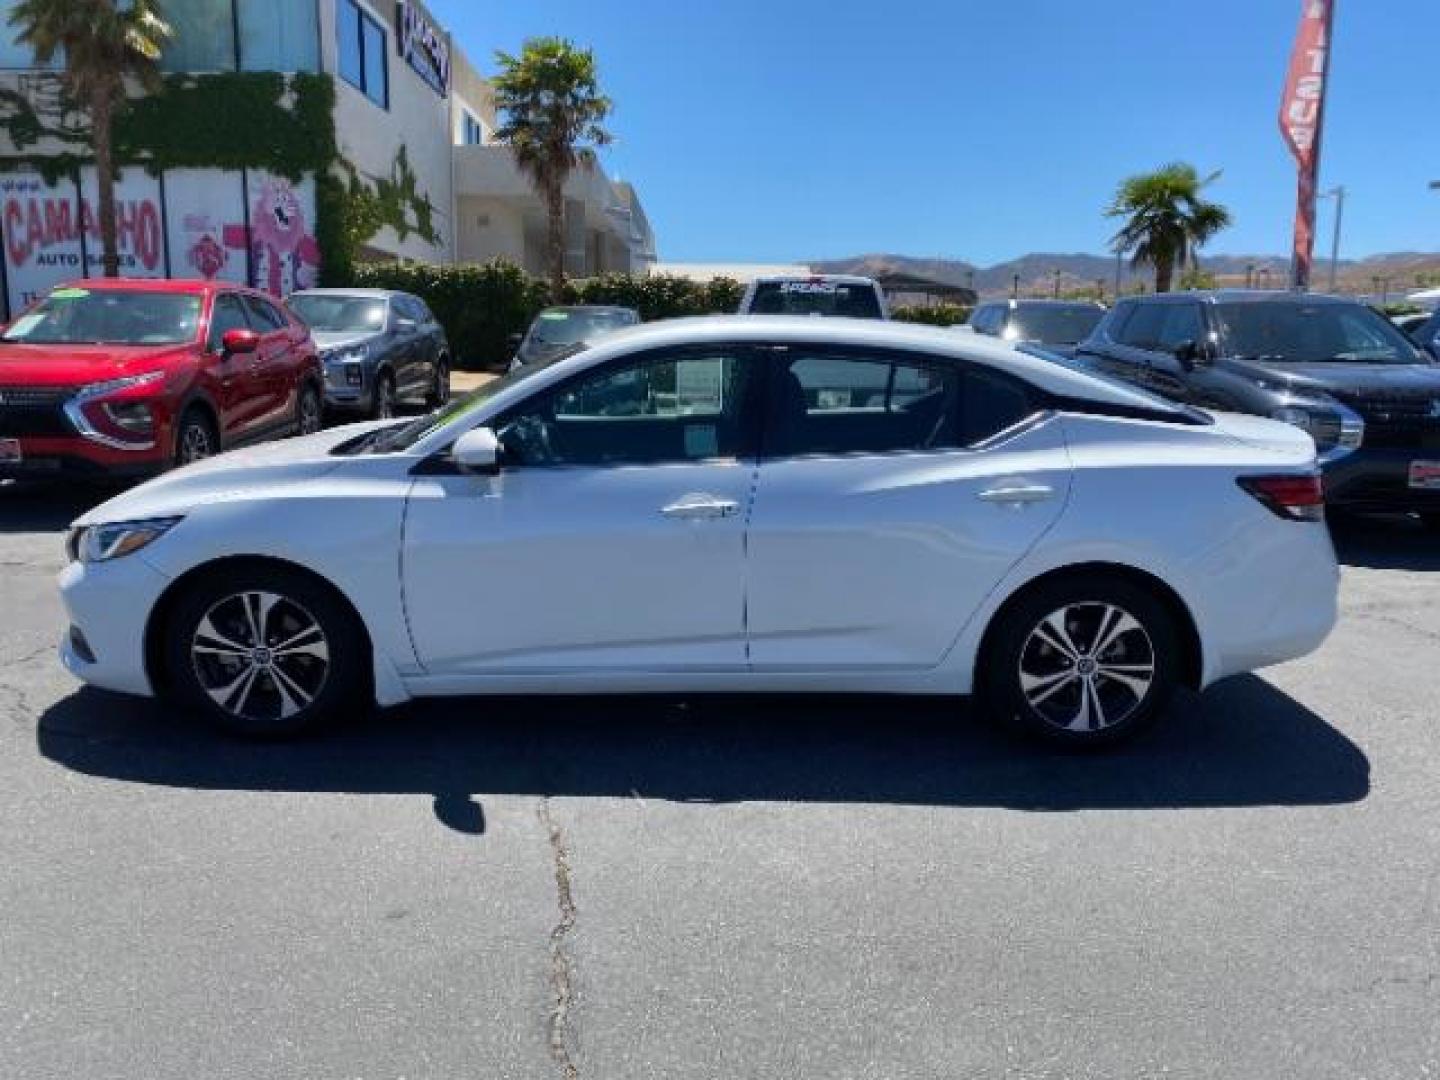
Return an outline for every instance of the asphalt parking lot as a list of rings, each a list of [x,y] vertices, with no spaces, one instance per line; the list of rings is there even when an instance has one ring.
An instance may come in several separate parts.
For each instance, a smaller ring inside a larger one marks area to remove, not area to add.
[[[946,702],[851,699],[483,701],[412,706],[301,745],[245,745],[209,735],[156,705],[80,690],[58,666],[60,530],[84,503],[65,494],[0,489],[0,1075],[11,1077],[688,1077],[1420,1077],[1440,1073],[1440,542],[1401,521],[1343,528],[1343,624],[1316,656],[1184,699],[1161,731],[1113,756],[1066,758],[1017,745]]]

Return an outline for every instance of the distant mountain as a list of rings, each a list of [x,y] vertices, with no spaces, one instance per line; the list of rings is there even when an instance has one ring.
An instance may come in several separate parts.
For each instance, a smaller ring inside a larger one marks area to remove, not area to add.
[[[906,272],[950,284],[972,286],[983,296],[1009,295],[1018,276],[1021,295],[1051,295],[1055,287],[1055,272],[1059,271],[1061,293],[1094,288],[1103,280],[1106,294],[1113,294],[1116,269],[1116,257],[1081,253],[1034,253],[984,268],[962,260],[915,257],[892,254],[871,254],[840,259],[816,260],[808,263],[816,272],[873,275],[886,272]],[[1415,289],[1432,277],[1440,285],[1440,253],[1398,252],[1339,262],[1338,290],[1362,295],[1385,290],[1392,297]],[[1283,286],[1288,274],[1289,257],[1270,255],[1201,255],[1200,264],[1204,272],[1215,276],[1219,285],[1244,285],[1249,273],[1257,284]],[[1140,281],[1153,281],[1150,274],[1132,271],[1127,262],[1122,268],[1122,279],[1126,289]],[[1329,260],[1316,255],[1316,285],[1323,287],[1328,282]],[[1377,278],[1389,279],[1387,283],[1377,282]]]

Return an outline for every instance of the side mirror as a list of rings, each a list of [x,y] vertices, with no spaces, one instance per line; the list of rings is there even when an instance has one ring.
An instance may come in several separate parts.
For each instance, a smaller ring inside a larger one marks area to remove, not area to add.
[[[254,353],[259,347],[259,335],[255,331],[246,329],[233,329],[226,332],[222,338],[222,353],[227,356]]]
[[[458,438],[452,447],[451,458],[462,471],[481,474],[493,474],[498,472],[501,447],[498,437],[491,428],[482,426],[467,431]]]
[[[1211,363],[1213,356],[1212,348],[1208,343],[1191,340],[1186,340],[1176,346],[1173,352],[1181,367],[1188,372],[1193,372],[1196,368]]]

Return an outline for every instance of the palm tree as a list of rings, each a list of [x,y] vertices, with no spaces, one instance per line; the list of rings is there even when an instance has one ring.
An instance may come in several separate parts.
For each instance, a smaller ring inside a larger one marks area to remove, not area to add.
[[[552,294],[558,299],[565,282],[564,188],[570,173],[583,163],[593,162],[594,148],[611,142],[611,136],[600,124],[611,113],[611,101],[599,92],[594,54],[562,38],[542,37],[525,41],[519,58],[503,52],[496,53],[500,72],[492,82],[496,109],[504,118],[494,137],[511,148],[518,167],[527,174],[545,205],[548,220],[547,265]]]
[[[91,124],[91,145],[98,176],[98,212],[105,277],[116,277],[119,273],[112,139],[113,116],[125,99],[125,78],[134,78],[150,89],[159,82],[158,60],[173,31],[154,0],[20,0],[9,14],[9,24],[19,30],[17,41],[30,47],[38,64],[48,64],[59,51],[64,54],[66,88],[71,97],[88,111]]]
[[[1193,264],[1196,250],[1232,223],[1231,215],[1223,206],[1202,199],[1202,190],[1221,176],[1219,171],[1202,180],[1192,165],[1174,162],[1152,173],[1132,176],[1123,181],[1105,216],[1127,219],[1112,241],[1114,251],[1133,254],[1132,263],[1136,268],[1149,264],[1155,271],[1155,292],[1170,292],[1176,268]]]

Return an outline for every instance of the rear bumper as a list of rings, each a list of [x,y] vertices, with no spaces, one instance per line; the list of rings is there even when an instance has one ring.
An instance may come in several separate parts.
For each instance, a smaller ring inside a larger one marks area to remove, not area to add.
[[[1415,460],[1440,461],[1440,450],[1431,451],[1407,449],[1362,448],[1326,463],[1323,469],[1327,503],[1333,507],[1361,511],[1394,512],[1440,512],[1440,491],[1409,488],[1409,467]]]

